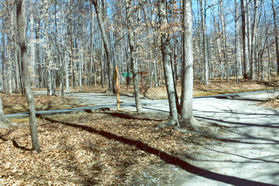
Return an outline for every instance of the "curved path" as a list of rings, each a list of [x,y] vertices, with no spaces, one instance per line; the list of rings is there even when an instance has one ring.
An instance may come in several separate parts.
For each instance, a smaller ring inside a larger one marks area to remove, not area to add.
[[[186,172],[180,185],[226,185],[229,183],[239,185],[244,185],[241,181],[236,183],[227,179],[240,179],[252,181],[255,185],[259,185],[259,182],[279,185],[279,110],[265,108],[260,105],[261,101],[279,95],[279,91],[267,92],[243,93],[227,95],[194,98],[194,113],[197,118],[207,122],[199,122],[205,125],[210,123],[215,125],[214,129],[224,128],[226,131],[222,138],[218,138],[205,145],[197,144],[200,148],[200,153],[195,160],[189,160],[191,164],[216,173],[219,175],[224,175],[224,180],[215,178],[214,176],[202,176],[198,173],[194,174]],[[112,109],[116,108],[114,96],[109,96],[99,93],[71,93],[67,95],[78,99],[88,104],[93,104],[95,106],[56,111],[55,112],[68,112],[84,110],[92,110],[106,107]],[[167,100],[151,100],[142,98],[142,104],[144,112],[157,111],[168,112],[168,104]],[[126,96],[120,96],[121,105],[121,109],[130,110],[135,111],[134,98]],[[37,114],[50,114],[54,111],[42,111]],[[15,117],[11,113],[8,117]]]

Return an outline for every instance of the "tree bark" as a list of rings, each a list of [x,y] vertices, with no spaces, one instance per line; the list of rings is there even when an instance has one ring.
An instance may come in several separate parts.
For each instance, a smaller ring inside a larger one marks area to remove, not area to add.
[[[133,75],[134,89],[136,108],[137,112],[141,113],[142,111],[141,105],[140,94],[138,86],[138,80],[137,75],[138,77],[137,70],[137,64],[135,64],[135,50],[134,35],[134,31],[132,30],[133,18],[133,12],[131,8],[131,0],[126,0],[126,13],[128,32],[128,38],[130,49],[130,64],[132,65]]]
[[[222,49],[223,57],[225,68],[225,72],[227,80],[228,83],[229,81],[229,66],[227,58],[227,49],[226,51],[227,45],[226,28],[225,20],[224,16],[223,5],[223,0],[220,0],[220,13],[221,21],[222,37]]]
[[[244,69],[243,76],[244,79],[248,79],[249,75],[249,65],[248,48],[248,37],[246,31],[247,30],[246,27],[246,20],[245,22],[246,17],[245,14],[246,16],[244,4],[244,0],[241,0],[241,11],[242,27],[242,40],[243,46],[242,50],[243,54],[244,66],[243,65]]]
[[[206,24],[206,9],[204,9],[204,6],[206,6],[206,0],[205,0],[205,4],[203,7],[203,0],[200,0],[200,9],[201,13],[202,35],[203,51],[204,68],[204,84],[207,85],[208,83],[209,74],[208,65],[208,55],[207,51],[208,51],[207,45]]]
[[[108,66],[108,70],[109,86],[108,93],[111,94],[113,93],[113,67],[112,58],[111,45],[109,41],[109,35],[105,28],[105,24],[103,10],[100,0],[91,0],[95,8],[96,13],[102,37],[103,43],[104,41],[104,46],[107,58]]]
[[[36,81],[35,83],[37,75],[36,74],[36,47],[35,49],[36,43],[35,37],[34,22],[33,3],[34,2],[30,1],[30,41],[29,41],[31,46],[30,48],[31,56],[30,61],[31,61],[30,65],[32,73],[31,82],[31,86],[32,84],[35,88],[37,84]]]
[[[169,35],[166,29],[167,29],[168,24],[167,17],[167,9],[166,4],[167,6],[167,1],[165,0],[159,0],[159,20],[161,27],[161,32],[163,32],[161,35],[161,49],[163,61],[164,68],[164,72],[168,97],[170,112],[170,119],[168,122],[169,125],[173,125],[177,124],[179,125],[178,117],[178,113],[176,105],[175,94],[174,86],[173,83],[173,79],[171,63],[170,46],[170,41]]]
[[[237,0],[234,0],[235,6],[235,74],[236,82],[238,82],[238,78],[241,73],[242,75],[241,71],[241,67],[240,69],[241,63],[241,57],[240,44],[239,27],[239,23],[238,18],[237,20],[238,15]]]
[[[273,14],[274,30],[275,34],[274,32],[275,36],[275,43],[276,49],[275,47],[276,53],[277,69],[277,75],[279,75],[279,48],[278,37],[278,33],[276,21],[276,12],[274,4],[274,0],[272,0],[272,6]]]
[[[12,43],[10,39],[8,39],[8,42],[6,46],[7,47],[6,49],[8,57],[6,65],[6,81],[7,89],[6,93],[9,95],[13,94],[12,93],[12,73],[11,75],[12,59],[13,55],[12,48]]]
[[[93,83],[92,82],[93,74],[92,76],[92,71],[94,59],[94,44],[93,40],[94,41],[93,37],[94,27],[93,22],[95,17],[93,13],[93,8],[91,2],[90,5],[90,52],[89,69],[89,80],[88,82],[90,87],[92,87]],[[94,74],[94,78],[96,79],[96,74]]]
[[[105,63],[106,65],[105,61],[106,61],[104,57],[105,56],[104,51],[104,46],[103,41],[100,42],[101,48],[101,81],[102,87],[103,89],[106,83],[106,67]]]
[[[43,18],[44,24],[44,32],[45,46],[44,44],[45,49],[46,61],[47,77],[46,75],[47,81],[47,95],[51,95],[53,94],[52,89],[53,91],[52,84],[52,62],[51,48],[48,33],[49,27],[49,23],[48,19],[49,17],[48,12],[49,4],[48,0],[44,0],[46,1],[43,1],[43,12],[44,20]]]
[[[193,99],[193,50],[192,29],[192,5],[191,0],[184,0],[183,3],[183,22],[182,26],[183,30],[183,56],[182,73],[183,71],[182,78],[182,85],[181,106],[181,122],[183,126],[192,127],[192,128],[196,128],[196,121],[193,114],[192,97]]]
[[[251,67],[250,71],[251,77],[254,81],[256,79],[255,72],[255,68],[257,52],[256,46],[257,34],[257,20],[258,4],[258,0],[254,0],[254,15],[252,29],[251,44],[252,42],[251,48],[251,52],[250,56],[251,54],[250,60],[251,58]]]
[[[1,49],[2,47],[1,52],[1,67],[2,65],[1,71],[2,69],[1,73],[2,77],[1,82],[1,87],[3,92],[6,88],[5,74],[6,72],[5,68],[6,64],[6,60],[5,55],[6,55],[5,42],[5,34],[3,34],[5,33],[1,34],[1,45],[2,45]],[[2,23],[2,29],[5,30],[5,23]]]
[[[28,68],[29,67],[28,63],[27,54],[27,49],[25,43],[25,35],[24,31],[25,27],[25,18],[23,12],[24,5],[22,0],[18,0],[16,1],[17,9],[17,23],[19,39],[19,44],[21,51],[21,59],[23,67],[24,87],[28,104],[30,130],[32,142],[32,149],[38,151],[36,152],[41,152],[37,135],[36,122],[35,103],[33,95],[31,89],[30,76],[30,72]]]

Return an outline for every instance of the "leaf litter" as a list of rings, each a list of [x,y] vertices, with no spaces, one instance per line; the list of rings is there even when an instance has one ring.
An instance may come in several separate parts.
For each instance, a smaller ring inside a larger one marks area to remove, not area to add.
[[[194,133],[181,133],[170,128],[164,128],[157,131],[155,127],[159,124],[167,119],[165,115],[159,114],[152,116],[144,114],[140,115],[134,112],[117,112],[110,111],[101,113],[84,113],[57,115],[41,118],[37,120],[38,137],[42,152],[38,153],[30,150],[32,146],[30,136],[28,124],[23,122],[20,127],[11,129],[0,129],[0,151],[1,155],[0,166],[0,185],[61,185],[65,184],[70,185],[112,185],[151,184],[158,181],[163,184],[171,184],[185,171],[177,169],[174,165],[167,164],[156,155],[145,150],[150,147],[179,158],[191,157],[192,147],[186,141],[192,141],[188,139],[202,140],[201,137]],[[138,144],[145,146],[144,148],[138,148]]]

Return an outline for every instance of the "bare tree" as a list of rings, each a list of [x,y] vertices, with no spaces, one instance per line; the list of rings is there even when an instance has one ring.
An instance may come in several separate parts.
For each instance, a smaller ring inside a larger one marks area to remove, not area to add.
[[[191,0],[184,0],[183,3],[183,25],[182,23],[183,31],[183,61],[182,70],[183,74],[182,79],[182,86],[181,107],[181,115],[182,125],[187,126],[194,128],[196,128],[197,121],[195,119],[193,113],[192,99],[193,97],[193,50],[192,29],[192,5]]]
[[[31,58],[29,59],[31,60],[30,67],[31,67],[30,69],[32,73],[31,74],[31,85],[35,86],[37,85],[35,81],[36,81],[36,76],[37,78],[36,71],[36,43],[35,36],[34,23],[33,2],[31,1],[29,2],[30,8],[30,39],[29,43],[30,47]]]
[[[134,90],[136,106],[137,112],[141,113],[142,112],[140,96],[138,85],[138,80],[137,75],[138,77],[137,70],[137,64],[135,64],[135,50],[134,35],[134,31],[132,30],[133,18],[133,11],[131,7],[131,0],[126,0],[126,13],[128,32],[128,38],[130,49],[130,59],[132,67],[133,73]]]
[[[227,42],[226,27],[224,14],[223,7],[223,0],[220,0],[220,12],[221,24],[222,40],[222,51],[225,68],[226,69],[225,72],[227,80],[228,83],[229,80],[229,66],[227,58]]]
[[[244,68],[243,78],[247,80],[250,75],[249,74],[249,65],[248,48],[248,39],[246,25],[246,13],[245,9],[244,0],[241,0],[241,12],[242,28],[242,34],[243,52]]]
[[[206,11],[207,9],[203,7],[205,6],[207,5],[207,1],[205,0],[199,0],[200,2],[201,20],[202,37],[203,49],[202,47],[203,51],[204,69],[204,84],[207,85],[208,83],[209,75],[208,54],[207,50],[208,51],[207,34],[206,17]],[[203,6],[203,2],[204,2],[204,6]]]
[[[275,41],[276,49],[275,47],[276,53],[277,69],[277,75],[279,75],[279,50],[278,37],[278,33],[276,19],[276,12],[274,4],[274,0],[272,0],[272,4],[273,16],[274,27]]]
[[[235,65],[236,69],[235,70],[236,82],[238,82],[238,76],[242,74],[241,69],[242,68],[240,68],[242,64],[241,62],[241,58],[240,43],[240,33],[239,35],[240,30],[238,18],[238,9],[237,0],[233,1],[235,2]]]
[[[31,90],[30,75],[29,66],[27,56],[27,50],[25,42],[25,31],[24,33],[25,25],[25,19],[23,11],[24,7],[23,0],[18,0],[16,1],[17,11],[17,24],[18,32],[19,44],[21,52],[21,60],[23,68],[24,87],[26,95],[28,105],[29,115],[29,120],[30,128],[32,143],[32,149],[38,151],[36,152],[41,152],[38,139],[37,135],[36,122],[35,103],[33,95]]]
[[[162,34],[161,35],[161,49],[163,61],[166,86],[168,95],[169,106],[170,110],[170,118],[167,124],[169,125],[173,125],[177,124],[179,125],[178,117],[177,104],[176,106],[175,91],[173,81],[172,67],[171,64],[170,45],[170,41],[169,34],[166,29],[168,28],[167,11],[167,1],[165,0],[159,0],[159,20],[161,27]]]
[[[113,69],[112,56],[111,45],[109,39],[109,35],[105,27],[106,27],[104,17],[104,5],[102,4],[106,3],[104,1],[96,0],[91,0],[95,8],[96,13],[102,37],[103,43],[104,41],[104,46],[108,63],[108,72],[109,84],[109,88],[108,93],[110,93],[110,95],[113,91]]]
[[[251,54],[250,60],[251,58],[251,67],[250,71],[251,77],[252,79],[256,79],[255,72],[255,67],[257,55],[256,43],[257,35],[257,26],[258,20],[257,22],[258,4],[258,0],[254,0],[254,15],[252,27],[252,34],[251,39],[252,39],[251,43],[252,43],[251,49],[251,53],[250,56]]]

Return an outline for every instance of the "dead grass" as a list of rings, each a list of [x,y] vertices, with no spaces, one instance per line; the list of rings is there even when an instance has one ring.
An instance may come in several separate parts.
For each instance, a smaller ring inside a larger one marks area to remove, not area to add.
[[[279,96],[276,96],[278,97],[269,100],[262,104],[264,106],[270,108],[279,108]]]
[[[244,92],[260,90],[272,89],[279,88],[279,81],[267,82],[262,82],[246,80],[241,80],[237,83],[234,81],[226,82],[226,80],[222,80],[218,79],[219,80],[211,80],[209,84],[205,85],[197,81],[194,81],[194,89],[193,96],[195,97],[212,95],[223,94],[233,93]],[[146,97],[153,99],[167,99],[167,92],[165,87],[155,87],[148,89],[146,92]],[[177,91],[179,98],[181,95],[181,87],[179,81],[177,84]]]
[[[67,97],[62,98],[61,96],[55,96],[39,95],[34,96],[35,100],[36,110],[49,110],[62,109],[66,109],[76,107],[86,106],[84,104],[75,99]],[[13,113],[24,112],[28,111],[28,106],[26,101],[26,97],[21,95],[22,94],[14,94],[10,95],[2,94],[1,97],[2,97],[2,101],[4,112],[5,114],[9,113]]]
[[[169,128],[165,128],[158,131],[154,129],[159,123],[166,119],[165,116],[157,115],[153,117],[131,113],[122,113],[109,112],[89,114],[83,113],[71,115],[64,115],[54,116],[38,121],[38,132],[39,140],[42,152],[38,153],[31,151],[31,141],[28,127],[26,123],[15,129],[0,129],[0,184],[7,185],[103,185],[128,185],[137,184],[140,179],[140,184],[152,184],[155,179],[164,185],[176,182],[178,179],[176,169],[172,170],[171,166],[158,157],[156,150],[167,153],[171,156],[192,159],[191,152],[196,150],[188,145],[192,142],[190,141],[201,142],[204,140],[196,134],[189,132],[183,134]]]

